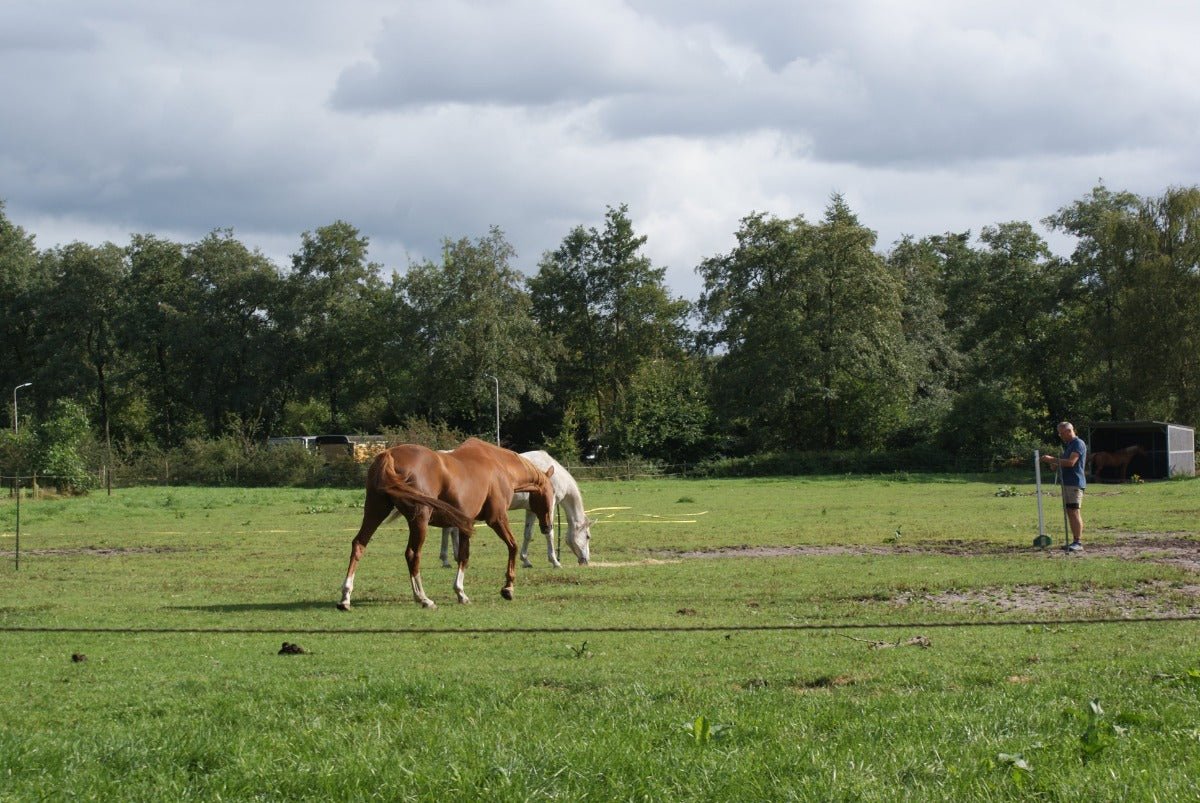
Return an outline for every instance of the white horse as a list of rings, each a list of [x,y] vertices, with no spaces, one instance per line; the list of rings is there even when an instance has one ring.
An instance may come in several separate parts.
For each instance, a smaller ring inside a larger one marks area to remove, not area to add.
[[[561,504],[568,521],[567,544],[577,558],[580,565],[588,565],[590,557],[590,527],[593,522],[586,516],[581,494],[577,482],[565,468],[546,452],[538,450],[522,453],[523,457],[542,470],[554,469],[551,480],[554,489],[555,505]],[[527,557],[536,518],[529,510],[529,494],[523,493],[514,493],[509,510],[527,510],[523,545],[519,553],[524,568],[531,568],[532,564]],[[440,556],[444,567],[451,567],[450,555],[457,554],[458,532],[456,528],[443,528]],[[552,531],[546,534],[548,559],[552,567],[560,568],[561,564],[556,554]],[[452,541],[454,545],[454,552],[449,551]],[[554,507],[550,511],[553,522]]]

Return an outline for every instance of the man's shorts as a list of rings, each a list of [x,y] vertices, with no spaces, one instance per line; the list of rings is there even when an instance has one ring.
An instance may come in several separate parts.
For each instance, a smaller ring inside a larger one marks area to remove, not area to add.
[[[1081,505],[1084,493],[1084,489],[1077,486],[1063,486],[1062,490],[1064,505],[1068,508],[1079,509]]]

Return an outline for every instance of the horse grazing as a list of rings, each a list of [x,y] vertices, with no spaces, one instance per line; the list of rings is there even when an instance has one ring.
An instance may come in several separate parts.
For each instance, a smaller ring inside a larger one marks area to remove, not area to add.
[[[425,594],[420,575],[420,554],[429,525],[458,528],[462,534],[457,549],[458,572],[453,586],[460,603],[470,603],[463,587],[475,519],[486,522],[508,546],[509,555],[502,598],[512,600],[517,547],[506,513],[514,492],[528,492],[530,508],[545,533],[552,533],[551,509],[554,503],[553,470],[543,470],[511,451],[471,438],[450,452],[440,453],[416,444],[397,445],[379,454],[369,467],[362,523],[352,542],[350,560],[339,609],[349,610],[356,568],[374,532],[390,514],[404,516],[409,526],[409,542],[405,553],[415,602],[428,609],[437,607]]]
[[[1147,454],[1145,450],[1141,445],[1132,445],[1116,451],[1108,452],[1093,452],[1088,455],[1087,462],[1091,464],[1091,475],[1098,480],[1100,471],[1106,468],[1114,468],[1119,469],[1122,482],[1126,480],[1129,464],[1135,456]]]
[[[563,507],[568,522],[567,543],[576,556],[580,565],[587,565],[590,559],[590,527],[593,522],[586,516],[580,491],[577,482],[567,470],[545,451],[538,450],[521,453],[521,456],[540,469],[553,470],[551,477],[555,496],[555,504]],[[533,535],[533,529],[536,518],[530,507],[529,494],[524,492],[515,493],[509,506],[509,510],[526,510],[524,539],[520,552],[523,567],[531,569],[532,565],[528,558],[528,551]],[[454,527],[443,528],[440,556],[443,566],[448,568],[452,565],[449,558],[452,543],[456,552],[458,533]],[[552,535],[547,533],[547,548],[549,563],[555,568],[561,568],[556,552]]]

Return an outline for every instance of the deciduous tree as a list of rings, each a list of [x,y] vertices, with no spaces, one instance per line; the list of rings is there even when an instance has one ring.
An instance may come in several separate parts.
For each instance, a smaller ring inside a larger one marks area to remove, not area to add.
[[[11,388],[34,378],[38,365],[38,358],[34,351],[39,340],[46,333],[40,305],[52,280],[47,263],[40,259],[33,236],[10,221],[5,213],[4,204],[0,200],[0,377],[1,387]]]
[[[444,242],[441,264],[428,261],[411,267],[399,283],[409,308],[417,323],[410,359],[415,380],[413,401],[422,415],[471,432],[486,434],[494,429],[494,376],[499,385],[501,417],[506,418],[517,412],[524,401],[545,402],[554,375],[555,345],[531,315],[531,301],[524,287],[524,276],[511,265],[516,253],[499,228],[493,227],[485,237]]]
[[[840,196],[834,196],[820,225],[799,218],[785,221],[755,213],[743,220],[734,251],[705,261],[699,268],[705,287],[701,304],[709,344],[719,356],[715,377],[717,406],[731,431],[744,436],[747,448],[841,448],[876,445],[899,425],[911,382],[903,358],[901,284],[874,250],[875,234],[861,225]]]
[[[338,221],[302,235],[301,249],[292,257],[292,272],[287,280],[288,297],[279,319],[289,345],[290,381],[301,398],[319,398],[327,405],[329,429],[345,428],[355,423],[350,411],[378,392],[368,366],[379,335],[372,314],[386,290],[377,265],[368,260],[369,240],[349,223]]]
[[[37,382],[48,398],[85,399],[101,434],[110,434],[113,395],[126,385],[119,374],[128,367],[116,335],[126,314],[122,290],[128,272],[123,250],[112,243],[95,246],[76,242],[44,254],[54,283],[42,293],[41,310],[45,317],[45,335],[37,341],[40,364]]]
[[[603,229],[575,227],[555,251],[546,253],[529,285],[537,320],[564,346],[557,367],[556,403],[561,409],[572,408],[590,440],[601,440],[606,436],[611,417],[621,404],[629,382],[643,364],[655,360],[677,361],[683,359],[689,305],[685,300],[671,297],[664,283],[665,269],[657,267],[641,252],[647,237],[635,234],[626,205],[607,209]]]

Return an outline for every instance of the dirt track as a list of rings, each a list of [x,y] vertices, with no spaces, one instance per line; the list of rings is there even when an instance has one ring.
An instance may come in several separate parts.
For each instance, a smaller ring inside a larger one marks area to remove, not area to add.
[[[930,554],[956,556],[1008,556],[1027,555],[1034,551],[1033,547],[957,540],[919,542],[908,544],[891,544],[843,546],[837,545],[815,545],[778,547],[742,546],[696,551],[659,553],[661,557],[669,559],[707,559],[823,555],[911,555]],[[1186,533],[1107,533],[1103,535],[1104,542],[1085,541],[1085,549],[1080,553],[1067,554],[1061,550],[1061,543],[1043,551],[1046,559],[1083,560],[1097,558],[1116,558],[1124,560],[1140,560],[1174,565],[1200,574],[1200,539],[1192,538]]]
[[[1072,616],[1200,616],[1200,577],[1195,583],[1143,582],[1132,588],[1049,587],[1036,584],[932,593],[903,591],[881,601],[898,608],[922,605],[944,610],[973,610],[981,612],[1054,613]],[[816,555],[894,555],[1007,556],[1029,555],[1033,547],[951,541],[869,546],[732,547],[714,550],[670,553],[675,560]],[[1158,563],[1175,566],[1200,576],[1200,540],[1183,533],[1109,533],[1103,533],[1104,543],[1087,542],[1082,553],[1065,553],[1060,545],[1043,551],[1046,560],[1087,560],[1101,558]]]

